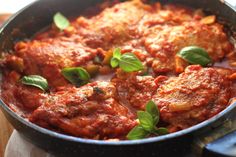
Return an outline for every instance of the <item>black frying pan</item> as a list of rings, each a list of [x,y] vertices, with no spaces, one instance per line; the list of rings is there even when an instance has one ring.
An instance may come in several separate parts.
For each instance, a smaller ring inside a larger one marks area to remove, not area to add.
[[[236,113],[236,105],[235,103],[231,105],[214,117],[190,128],[174,133],[158,137],[155,137],[141,140],[113,142],[91,140],[74,137],[58,133],[42,128],[27,121],[10,110],[6,104],[0,99],[0,105],[6,117],[21,134],[21,135],[34,144],[58,156],[66,156],[70,157],[75,156],[82,157],[86,156],[87,157],[93,156],[100,157],[110,156],[115,157],[136,157],[153,156],[157,157],[162,156],[175,157],[179,156],[182,157],[186,156],[190,153],[193,137],[202,132],[210,131],[215,127],[220,125],[231,116]],[[1,52],[7,52],[11,50],[15,41],[31,37],[38,31],[52,23],[52,18],[55,13],[59,11],[68,16],[77,16],[86,8],[102,1],[103,0],[41,0],[35,2],[17,13],[13,16],[4,24],[0,30],[0,48]],[[236,9],[234,9],[232,5],[215,0],[164,0],[160,2],[167,2],[183,4],[191,7],[204,9],[206,11],[217,15],[225,21],[228,26],[236,26]],[[216,152],[212,153],[212,149],[214,152],[215,146],[209,145],[205,148],[204,155],[206,156],[223,154],[226,152]],[[233,133],[224,137],[232,139],[231,144],[235,145],[236,141],[235,133]],[[222,137],[219,141],[227,142]]]

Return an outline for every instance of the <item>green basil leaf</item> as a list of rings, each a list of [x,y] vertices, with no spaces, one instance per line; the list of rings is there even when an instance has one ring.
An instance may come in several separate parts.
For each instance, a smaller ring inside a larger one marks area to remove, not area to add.
[[[122,55],[119,61],[119,67],[126,72],[130,72],[142,70],[144,69],[144,67],[141,62],[134,54],[130,53],[126,53]]]
[[[145,110],[146,108],[146,111],[138,111],[137,113],[140,124],[131,130],[127,136],[127,138],[131,140],[136,139],[141,139],[146,137],[150,135],[151,134],[160,135],[169,134],[168,129],[164,128],[165,127],[157,128],[156,125],[158,124],[159,120],[159,116],[160,114],[156,104],[151,100],[146,104]]]
[[[156,128],[154,131],[155,134],[160,135],[164,135],[169,133],[168,129],[163,127],[159,127],[161,128]]]
[[[154,122],[152,116],[147,112],[142,111],[138,111],[137,113],[140,124],[143,128],[143,129],[147,131],[152,132],[154,128]]]
[[[113,57],[119,59],[120,59],[122,54],[121,53],[121,49],[120,48],[116,48],[113,52]]]
[[[63,30],[69,26],[70,24],[69,20],[63,15],[61,13],[57,12],[54,16],[53,18],[54,22],[55,25],[61,30]]]
[[[61,72],[64,77],[73,84],[79,86],[80,86],[84,85],[88,83],[90,79],[90,76],[88,72],[84,69],[80,67],[74,67],[70,68],[64,68]]]
[[[159,111],[156,104],[151,100],[147,103],[146,107],[146,111],[152,116],[154,122],[154,126],[155,124],[156,126],[159,121]]]
[[[121,53],[121,49],[120,48],[116,48],[113,53],[113,56],[110,62],[111,66],[114,68],[118,66],[119,64],[119,66],[122,70],[126,72],[130,72],[142,70],[144,69],[144,67],[141,62],[134,54],[130,53],[126,53],[122,55]]]
[[[204,49],[200,47],[194,46],[191,46],[183,48],[180,52],[177,53],[178,56],[182,58],[188,62],[192,64],[200,64],[201,66],[205,66],[210,63],[212,62],[212,61],[205,49]]]
[[[119,64],[119,60],[116,58],[112,58],[110,63],[112,67],[113,68],[117,67]]]
[[[148,136],[149,134],[150,133],[142,128],[144,127],[142,127],[138,125],[139,126],[134,127],[128,134],[127,137],[129,140],[133,140],[142,139]]]
[[[21,81],[23,84],[33,86],[38,88],[44,91],[47,91],[48,89],[48,83],[46,79],[38,75],[30,75],[28,76],[24,76],[21,80]]]

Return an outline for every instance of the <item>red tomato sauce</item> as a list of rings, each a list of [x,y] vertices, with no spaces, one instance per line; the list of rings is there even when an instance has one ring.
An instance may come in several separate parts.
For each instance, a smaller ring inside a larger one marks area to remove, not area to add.
[[[37,34],[31,40],[16,42],[14,49],[14,53],[10,54],[5,53],[1,62],[3,73],[3,79],[1,97],[12,110],[29,121],[45,128],[66,134],[84,138],[103,140],[115,139],[124,141],[130,130],[139,124],[137,120],[137,111],[144,110],[147,102],[153,100],[159,109],[160,113],[160,122],[157,127],[167,127],[170,133],[188,128],[212,117],[227,107],[231,98],[236,95],[234,90],[236,75],[235,70],[236,62],[235,47],[226,32],[223,25],[217,22],[214,15],[207,16],[200,10],[195,10],[185,7],[171,4],[163,5],[159,3],[148,4],[137,0],[123,2],[105,2],[95,7],[89,9],[79,16],[70,21],[70,26],[61,31],[53,24],[46,30]],[[145,67],[142,71],[128,73],[119,68],[111,68],[110,61],[113,51],[117,47],[121,48],[122,55],[128,52],[135,54]],[[212,60],[214,64],[204,67],[197,65],[192,65],[176,55],[180,50],[188,46],[198,46],[204,48]],[[62,69],[69,67],[84,67],[92,77],[88,84],[78,87],[70,83],[61,73]],[[45,92],[35,87],[22,84],[20,80],[25,75],[39,75],[47,79],[49,86],[49,91]]]

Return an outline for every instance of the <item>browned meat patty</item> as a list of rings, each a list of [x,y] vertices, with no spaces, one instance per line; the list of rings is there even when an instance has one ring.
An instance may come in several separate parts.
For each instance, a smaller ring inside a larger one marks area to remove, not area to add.
[[[181,74],[177,77],[171,77],[169,78],[161,76],[156,79],[156,83],[160,86],[159,87],[156,93],[153,97],[153,99],[157,104],[160,110],[161,114],[161,119],[169,124],[171,131],[175,131],[190,127],[211,117],[218,113],[226,107],[231,96],[231,83],[225,75],[221,75],[216,69],[212,68],[203,68],[197,65],[193,65],[186,68],[185,72]]]
[[[176,64],[175,55],[183,48],[189,46],[198,46],[203,48],[207,51],[209,55],[214,61],[218,61],[224,57],[229,52],[233,51],[233,48],[231,44],[228,40],[226,35],[223,31],[222,25],[217,24],[208,25],[202,24],[198,21],[193,21],[191,22],[186,22],[181,25],[171,27],[169,26],[162,26],[158,25],[150,29],[147,33],[145,39],[145,46],[146,50],[150,53],[153,58],[151,65],[155,72],[168,72],[176,70]]]
[[[154,81],[154,78],[151,76],[139,76],[135,73],[130,74],[119,71],[117,73],[117,77],[116,77],[111,81],[115,84],[117,91],[118,96],[120,100],[121,101],[129,105],[130,107],[130,105],[137,110],[144,110],[145,108],[146,103],[152,99],[152,95],[156,92],[157,88],[157,86]]]
[[[137,123],[135,120],[135,116],[128,109],[117,102],[115,98],[116,93],[116,89],[112,84],[105,82],[95,82],[84,86],[80,88],[67,88],[50,95],[48,101],[41,106],[35,110],[29,118],[30,121],[39,125],[43,127],[50,128],[55,128],[69,134],[80,137],[98,139],[120,138],[124,138],[127,134]]]

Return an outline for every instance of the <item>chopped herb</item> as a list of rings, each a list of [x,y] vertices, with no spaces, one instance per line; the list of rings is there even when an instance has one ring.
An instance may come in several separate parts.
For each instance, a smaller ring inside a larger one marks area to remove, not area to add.
[[[149,101],[146,106],[146,111],[138,111],[138,119],[140,123],[140,124],[135,127],[128,133],[127,138],[130,140],[135,140],[144,138],[152,134],[157,135],[157,136],[160,135],[168,134],[168,129],[162,127],[158,128],[155,126],[158,124],[159,120],[159,111],[156,104],[152,101]]]
[[[121,54],[121,50],[118,48],[116,48],[113,53],[113,56],[110,62],[111,66],[114,68],[118,67],[119,66],[123,71],[128,72],[132,72],[142,70],[144,69],[144,67],[141,62],[133,53],[129,53]]]
[[[61,72],[64,77],[73,84],[77,86],[81,86],[84,85],[88,83],[90,79],[90,75],[89,74],[84,68],[80,67],[74,67],[70,68],[64,68]]]
[[[200,64],[201,66],[205,66],[212,62],[212,61],[205,49],[204,49],[200,47],[194,46],[188,46],[190,47],[186,47],[182,49],[182,50],[177,53],[177,55],[186,61],[192,64]]]
[[[63,30],[67,28],[70,24],[69,20],[63,15],[61,13],[57,12],[54,16],[53,18],[54,22],[55,25],[61,30]]]
[[[101,88],[97,87],[94,87],[93,90],[94,91],[98,94],[104,94],[104,92]]]
[[[33,86],[38,88],[44,91],[47,91],[48,89],[48,83],[46,79],[41,76],[37,75],[30,75],[28,76],[24,76],[21,80],[22,84]]]

